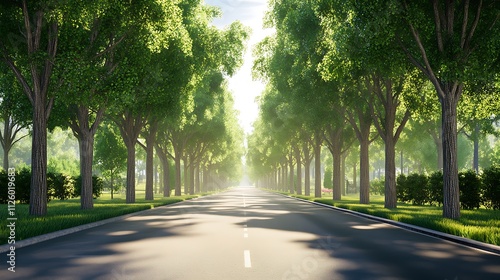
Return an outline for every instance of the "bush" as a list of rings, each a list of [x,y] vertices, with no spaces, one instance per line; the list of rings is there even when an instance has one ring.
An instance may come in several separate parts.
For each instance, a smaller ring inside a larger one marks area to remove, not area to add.
[[[59,173],[48,172],[47,177],[47,182],[48,194],[49,198],[56,199],[65,200],[73,197],[74,193],[75,185],[74,179],[70,176]]]
[[[480,177],[476,173],[476,172],[472,170],[467,170],[469,171],[464,171],[459,173],[459,179],[460,201],[461,207],[464,209],[476,209],[480,207],[481,199],[480,193],[481,185],[481,181]]]
[[[102,192],[104,186],[103,181],[100,177],[96,176],[92,176],[92,185],[93,189],[92,194],[93,192],[93,198],[95,199],[101,196]],[[74,193],[74,197],[79,197],[81,194],[81,175],[74,178],[75,184]]]
[[[419,174],[415,173],[408,175],[406,181],[407,187],[409,191],[409,200],[415,205],[422,205],[429,201],[428,178],[425,174]]]
[[[410,201],[409,191],[407,181],[407,177],[405,174],[401,174],[397,177],[396,182],[396,187],[397,197],[398,201],[402,202],[406,202]]]
[[[482,204],[487,208],[500,209],[500,166],[493,166],[484,170],[483,169],[482,180]]]
[[[330,169],[326,169],[324,173],[323,186],[324,188],[331,189],[333,188],[333,180],[332,178],[333,174],[331,170]]]
[[[31,173],[29,168],[23,168],[19,170],[16,170],[15,175],[15,196],[17,201],[22,204],[29,204],[30,198]],[[6,204],[8,200],[8,176],[7,171],[2,170],[0,173],[0,203]]]
[[[384,195],[385,193],[385,180],[384,178],[376,179],[378,178],[374,179],[370,182],[370,192],[371,194],[380,195]]]
[[[437,204],[435,205],[441,206],[443,202],[444,197],[443,196],[443,175],[442,171],[437,171],[430,174],[429,179],[429,203],[432,205]]]

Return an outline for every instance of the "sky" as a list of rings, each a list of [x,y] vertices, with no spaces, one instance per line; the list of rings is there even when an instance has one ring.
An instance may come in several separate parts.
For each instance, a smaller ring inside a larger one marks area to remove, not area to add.
[[[259,81],[253,81],[251,71],[253,62],[252,51],[254,45],[272,33],[272,30],[267,29],[263,29],[263,18],[268,8],[267,0],[205,0],[206,4],[219,7],[222,11],[222,17],[214,20],[213,24],[219,28],[223,28],[235,21],[238,20],[244,25],[252,29],[252,33],[247,45],[246,52],[244,58],[244,63],[237,73],[229,79],[229,90],[233,93],[235,104],[235,109],[239,111],[239,122],[246,134],[250,134],[253,130],[252,124],[256,119],[258,115],[258,106],[256,99],[264,89],[264,84]]]

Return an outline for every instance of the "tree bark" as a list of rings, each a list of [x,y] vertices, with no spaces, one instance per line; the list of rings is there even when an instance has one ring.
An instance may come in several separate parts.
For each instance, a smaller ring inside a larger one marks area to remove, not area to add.
[[[479,122],[476,122],[475,126],[474,127],[474,131],[472,135],[473,136],[474,146],[473,163],[473,167],[476,173],[479,173],[479,136],[481,128]]]
[[[310,170],[311,160],[310,151],[308,143],[304,143],[303,145],[304,163],[304,191],[306,196],[310,196]]]
[[[296,144],[294,147],[296,163],[297,165],[297,194],[302,195],[302,173],[301,166],[302,166],[300,150],[298,146]]]
[[[163,188],[163,196],[166,197],[170,197],[171,190],[170,181],[170,168],[167,153],[162,149],[158,143],[156,143],[155,146],[156,152],[160,160],[162,167],[162,173],[161,171],[162,179],[161,177]]]
[[[289,179],[290,183],[289,188],[291,194],[293,194],[295,193],[294,178],[294,169],[293,158],[293,154],[292,149],[289,154]]]
[[[149,129],[145,135],[146,145],[145,144],[146,152],[146,175],[145,196],[145,200],[154,200],[153,176],[154,170],[154,149],[156,136],[158,129],[158,122],[153,120],[150,124]]]
[[[334,128],[330,127],[328,130],[328,135],[324,135],[333,159],[332,167],[333,185],[332,189],[333,195],[333,200],[341,200],[342,191],[341,188],[341,157],[343,145],[343,133],[344,125]]]
[[[175,151],[175,155],[174,159],[175,165],[175,196],[181,196],[181,155],[176,152],[178,151]]]
[[[369,191],[370,187],[369,176],[369,139],[365,138],[360,142],[360,166],[359,170],[360,178],[360,204],[369,204],[370,200]]]
[[[315,197],[320,198],[322,194],[321,181],[321,152],[322,138],[323,138],[320,132],[316,132],[314,142],[315,140],[314,147],[315,169]]]
[[[457,107],[460,96],[462,86],[456,84],[455,87],[451,86],[444,87],[447,89],[446,93],[440,100],[442,108],[443,118],[442,117],[443,139],[443,193],[444,197],[443,204],[443,215],[445,218],[456,219],[460,218],[459,186],[458,177],[457,150]],[[460,93],[452,91],[454,90],[460,90]]]
[[[32,162],[31,166],[32,172],[30,192],[30,202],[29,211],[30,215],[43,216],[47,214],[47,117],[45,97],[37,93],[34,98],[35,100],[33,106],[33,123],[32,146]]]

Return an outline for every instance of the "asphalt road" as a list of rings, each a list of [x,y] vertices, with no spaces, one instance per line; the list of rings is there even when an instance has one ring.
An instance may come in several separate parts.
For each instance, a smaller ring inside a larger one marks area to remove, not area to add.
[[[3,253],[0,279],[96,279],[119,280],[182,279],[233,280],[254,279],[258,280],[347,279],[439,279],[443,280],[488,279],[500,279],[500,256],[415,233],[385,224],[272,194],[248,187],[234,189],[224,193],[153,210],[129,218],[33,245],[16,250],[16,273],[9,272],[5,263],[6,257]]]

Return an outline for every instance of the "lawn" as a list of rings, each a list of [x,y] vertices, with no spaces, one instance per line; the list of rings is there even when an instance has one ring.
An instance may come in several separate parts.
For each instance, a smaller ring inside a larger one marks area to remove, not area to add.
[[[28,238],[89,223],[156,207],[166,205],[201,196],[207,194],[193,195],[186,195],[178,197],[170,197],[166,198],[159,195],[155,196],[155,200],[151,201],[147,201],[144,199],[136,199],[136,203],[132,204],[126,204],[124,195],[115,194],[112,201],[109,193],[105,193],[99,198],[94,200],[94,208],[87,210],[81,210],[79,198],[64,200],[53,200],[48,203],[48,212],[46,216],[42,217],[34,217],[29,215],[29,206],[18,204],[15,209],[17,219],[16,224],[16,241],[24,240]],[[0,244],[6,244],[8,236],[7,219],[7,205],[0,205]],[[142,195],[137,194],[137,197],[144,197]]]
[[[370,196],[370,204],[366,205],[359,203],[359,197],[353,195],[347,196],[343,196],[341,200],[335,200],[327,198],[315,198],[310,196],[296,195],[291,196],[351,210],[396,221],[414,225],[470,239],[496,245],[500,245],[500,211],[481,208],[474,210],[461,210],[461,218],[458,220],[447,219],[442,217],[442,207],[431,206],[427,205],[423,206],[419,206],[403,203],[398,203],[397,209],[388,209],[384,208],[384,196]],[[290,195],[286,193],[281,194]]]

